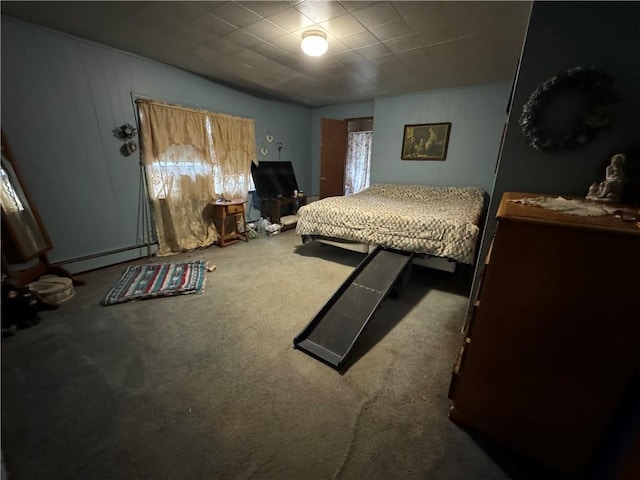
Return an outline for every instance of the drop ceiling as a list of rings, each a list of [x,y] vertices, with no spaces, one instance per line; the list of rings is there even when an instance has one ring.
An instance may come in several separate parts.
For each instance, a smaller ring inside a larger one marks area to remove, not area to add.
[[[362,101],[377,97],[500,81],[513,81],[528,22],[531,2],[431,1],[305,1],[113,2],[1,2],[2,14],[103,44],[180,68],[257,96],[314,107]],[[329,48],[327,54],[318,58],[308,57],[299,50],[302,33],[309,29],[319,29],[327,33]]]

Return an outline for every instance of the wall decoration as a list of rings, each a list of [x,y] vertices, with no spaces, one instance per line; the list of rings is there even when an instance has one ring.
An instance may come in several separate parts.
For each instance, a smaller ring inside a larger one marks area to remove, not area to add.
[[[593,67],[574,67],[558,74],[538,86],[524,106],[519,121],[523,133],[532,147],[538,150],[559,150],[575,148],[588,143],[603,129],[607,128],[611,122],[611,107],[618,99],[612,88],[613,79],[607,74]],[[565,117],[565,125],[552,125],[550,121]],[[552,113],[549,109],[556,109]]]
[[[126,155],[130,155],[136,152],[138,148],[138,146],[137,142],[133,141],[128,141],[123,147],[120,151],[126,152]]]
[[[128,140],[132,138],[137,135],[137,129],[130,124],[127,123],[115,128],[112,131],[115,137],[121,140]]]
[[[273,142],[274,138],[270,131],[271,130],[268,130],[265,137],[266,140],[269,144]]]
[[[278,151],[278,158],[280,161],[281,157],[281,151],[283,147],[283,143],[282,142],[278,142],[276,146]]]
[[[114,137],[124,142],[120,149],[121,154],[124,156],[128,156],[132,154],[137,151],[138,145],[136,141],[132,140],[137,134],[137,129],[130,124],[126,123],[121,126],[117,127],[112,130]]]
[[[263,143],[260,149],[260,152],[262,156],[267,156],[268,152],[268,150],[265,144]]]
[[[445,160],[446,157],[451,126],[450,122],[442,123],[405,125],[402,145],[401,160]]]

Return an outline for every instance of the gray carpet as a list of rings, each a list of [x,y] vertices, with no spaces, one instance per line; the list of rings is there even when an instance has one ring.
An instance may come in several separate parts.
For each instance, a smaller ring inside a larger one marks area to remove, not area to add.
[[[88,285],[75,287],[76,296],[54,311],[41,312],[42,323],[2,341],[2,449],[9,479],[250,479],[491,479],[524,478],[532,471],[494,447],[480,443],[447,419],[450,372],[460,343],[471,273],[467,268],[451,274],[414,266],[401,298],[386,301],[361,339],[345,369],[340,373],[292,347],[292,339],[301,331],[364,256],[328,246],[302,243],[292,230],[282,234],[172,257],[154,258],[153,262],[206,259],[218,267],[208,275],[204,293],[134,302],[105,307],[98,304],[127,266],[119,265],[83,274]]]

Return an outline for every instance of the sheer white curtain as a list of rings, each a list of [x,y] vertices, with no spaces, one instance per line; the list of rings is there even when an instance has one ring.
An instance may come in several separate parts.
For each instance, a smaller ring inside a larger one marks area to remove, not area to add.
[[[228,117],[231,121],[219,121],[227,116],[144,100],[138,100],[141,136],[142,156],[146,171],[148,188],[159,245],[158,256],[167,255],[209,246],[217,240],[218,236],[213,220],[213,209],[209,202],[222,195],[226,198],[246,198],[251,161],[255,158],[255,137],[253,120]],[[232,133],[225,129],[235,129]],[[216,129],[222,132],[216,134]]]
[[[345,195],[357,193],[369,186],[370,173],[371,148],[373,135],[373,131],[359,131],[357,132],[352,132],[348,134],[347,149],[347,158],[345,168]]]

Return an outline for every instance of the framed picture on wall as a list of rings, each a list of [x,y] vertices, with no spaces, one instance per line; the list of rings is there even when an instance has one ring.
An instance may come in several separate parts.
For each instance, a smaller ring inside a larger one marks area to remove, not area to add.
[[[421,124],[405,125],[403,137],[401,157],[402,160],[437,160],[444,161],[446,157],[451,127],[451,122],[445,122],[443,123]]]

